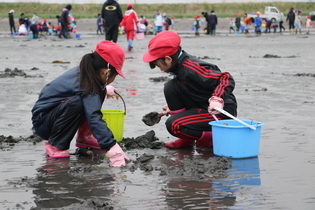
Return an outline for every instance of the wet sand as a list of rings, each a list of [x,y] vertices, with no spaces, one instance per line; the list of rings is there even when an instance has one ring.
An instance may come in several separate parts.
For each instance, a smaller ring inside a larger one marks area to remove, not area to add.
[[[34,143],[23,141],[16,143],[2,143],[1,159],[0,209],[49,209],[53,208],[64,209],[236,209],[313,209],[315,205],[312,186],[315,181],[314,128],[314,115],[312,111],[315,102],[314,67],[314,32],[309,35],[267,34],[257,37],[253,34],[245,35],[228,34],[226,28],[219,29],[215,37],[203,35],[196,37],[185,29],[187,25],[183,23],[181,32],[183,49],[187,52],[219,66],[220,70],[230,72],[236,81],[235,95],[238,101],[238,118],[263,122],[259,156],[255,158],[236,160],[231,160],[231,167],[224,170],[225,176],[215,176],[209,172],[197,174],[187,173],[187,169],[199,170],[191,166],[199,162],[204,166],[211,166],[208,161],[214,158],[211,150],[198,150],[194,148],[181,150],[157,149],[131,149],[125,153],[135,162],[140,157],[153,154],[154,159],[149,158],[147,167],[130,170],[136,162],[129,163],[127,167],[119,168],[109,168],[108,161],[74,156],[69,159],[52,160],[44,155],[44,142]],[[0,135],[9,136],[20,139],[31,135],[31,110],[40,90],[44,85],[70,68],[76,66],[83,55],[94,49],[96,43],[105,37],[95,34],[91,23],[77,32],[81,34],[81,39],[74,38],[66,40],[48,36],[36,40],[18,36],[12,37],[4,32],[0,34],[1,51],[0,58],[2,75],[6,68],[22,70],[27,76],[14,76],[0,78],[1,84],[0,109]],[[141,59],[147,43],[154,36],[148,36],[143,40],[134,42],[134,51],[126,53],[126,61],[124,67],[126,79],[119,78],[113,83],[126,101],[127,111],[125,122],[124,137],[134,138],[153,130],[159,141],[166,142],[176,139],[165,130],[164,124],[166,117],[162,117],[161,122],[151,127],[145,125],[142,121],[143,116],[152,111],[160,111],[165,102],[163,95],[163,81],[157,82],[150,79],[168,76],[156,69],[152,70]],[[123,109],[122,101],[106,100],[103,109]],[[121,35],[118,42],[123,48],[127,48],[125,37]],[[75,152],[74,140],[69,151]],[[165,174],[160,173],[166,167]]]

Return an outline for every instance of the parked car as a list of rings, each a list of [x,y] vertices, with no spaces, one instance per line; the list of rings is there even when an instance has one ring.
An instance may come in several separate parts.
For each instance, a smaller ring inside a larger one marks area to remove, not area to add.
[[[271,20],[273,22],[278,22],[280,17],[279,15],[279,11],[276,7],[272,6],[266,6],[263,14],[260,14],[260,16],[262,19]],[[249,16],[247,17],[255,18],[257,15],[257,13],[251,13],[247,15]]]
[[[309,15],[311,19],[311,20],[315,20],[315,11],[313,11],[309,13]]]

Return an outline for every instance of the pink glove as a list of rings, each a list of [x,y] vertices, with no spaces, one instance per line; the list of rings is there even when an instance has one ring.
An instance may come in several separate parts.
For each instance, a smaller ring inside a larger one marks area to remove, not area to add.
[[[209,98],[209,103],[208,112],[212,114],[219,114],[219,112],[213,109],[216,107],[221,108],[219,109],[223,109],[224,103],[223,99],[219,97],[215,96],[211,96],[213,97]]]
[[[162,108],[163,112],[164,113],[165,113],[167,117],[170,113],[170,110],[167,104],[165,104],[165,106],[164,104]]]
[[[109,157],[110,159],[110,166],[115,167],[125,166],[126,164],[125,160],[129,161],[130,160],[125,154],[119,145],[119,144],[116,143],[113,147],[109,148],[111,149],[106,152],[106,157]]]
[[[107,98],[114,98],[118,99],[120,97],[114,92],[116,91],[117,93],[117,89],[111,85],[106,85]]]

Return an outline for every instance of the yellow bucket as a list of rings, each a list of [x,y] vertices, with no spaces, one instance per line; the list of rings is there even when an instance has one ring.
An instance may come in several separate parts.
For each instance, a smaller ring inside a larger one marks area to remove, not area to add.
[[[118,142],[122,141],[124,128],[124,118],[126,114],[126,106],[124,101],[122,97],[117,93],[116,94],[122,99],[124,106],[124,110],[101,110],[101,111],[103,115],[102,119],[106,122],[108,127],[112,132],[114,136],[114,137]]]
[[[101,111],[103,114],[103,120],[106,121],[108,127],[112,132],[114,136],[114,137],[118,142],[122,140],[123,136],[124,126],[124,118],[125,112],[122,110],[101,110]]]

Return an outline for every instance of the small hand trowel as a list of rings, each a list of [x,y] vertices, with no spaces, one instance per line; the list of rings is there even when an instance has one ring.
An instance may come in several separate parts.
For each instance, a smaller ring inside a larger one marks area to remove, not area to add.
[[[159,123],[161,119],[161,117],[167,115],[167,113],[165,112],[161,113],[155,112],[151,112],[143,116],[142,120],[146,125],[151,126],[152,126]]]

